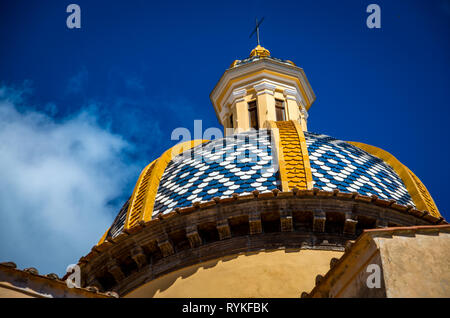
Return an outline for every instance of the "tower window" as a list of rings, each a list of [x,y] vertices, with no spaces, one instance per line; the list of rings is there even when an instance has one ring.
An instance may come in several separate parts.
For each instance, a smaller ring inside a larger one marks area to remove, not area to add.
[[[250,128],[257,129],[259,128],[258,121],[257,108],[256,101],[252,101],[248,103],[249,119]]]
[[[286,120],[285,111],[284,101],[276,99],[275,102],[276,117],[276,121],[284,121]]]
[[[233,117],[232,113],[229,117],[230,126],[228,127],[233,128],[234,128],[233,121]]]

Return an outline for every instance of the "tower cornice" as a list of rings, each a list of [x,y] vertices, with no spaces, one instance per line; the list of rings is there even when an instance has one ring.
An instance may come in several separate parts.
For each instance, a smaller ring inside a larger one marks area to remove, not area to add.
[[[250,129],[252,125],[262,126],[266,120],[277,120],[275,103],[282,103],[286,113],[290,119],[300,122],[305,131],[307,126],[306,120],[308,116],[307,112],[316,98],[302,69],[290,63],[267,56],[255,56],[239,63],[233,63],[232,67],[226,70],[211,93],[210,98],[219,121],[225,128],[231,128],[243,131]],[[248,103],[256,102],[258,123],[249,123]]]
[[[316,98],[316,97],[302,68],[299,67],[286,62],[282,62],[271,58],[261,58],[254,61],[227,69],[221,77],[211,93],[210,98],[218,115],[222,107],[220,105],[228,91],[233,86],[238,82],[243,81],[251,77],[260,74],[265,70],[266,76],[272,76],[273,79],[278,79],[295,85],[305,102],[305,106],[308,111],[311,106]]]

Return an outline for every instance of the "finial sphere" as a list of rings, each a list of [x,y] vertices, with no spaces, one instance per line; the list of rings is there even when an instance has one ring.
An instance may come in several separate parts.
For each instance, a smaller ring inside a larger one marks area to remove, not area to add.
[[[259,45],[258,45],[251,51],[250,56],[251,57],[257,56],[262,57],[269,57],[270,55],[270,51],[263,47]]]

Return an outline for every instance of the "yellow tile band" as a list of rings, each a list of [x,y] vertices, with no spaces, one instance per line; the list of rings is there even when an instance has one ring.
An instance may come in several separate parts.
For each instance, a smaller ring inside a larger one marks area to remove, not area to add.
[[[272,129],[275,143],[278,147],[277,151],[280,177],[282,187],[282,191],[288,191],[294,188],[303,189],[312,189],[312,176],[305,138],[299,123],[292,121],[278,121],[276,122],[269,122],[270,128]]]
[[[289,187],[288,182],[285,162],[284,160],[283,151],[281,146],[280,139],[279,129],[277,126],[276,122],[272,121],[266,121],[265,127],[271,130],[273,141],[275,148],[271,151],[274,151],[277,159],[278,164],[278,168],[280,179],[282,191],[288,191]]]
[[[428,211],[432,215],[436,217],[442,217],[434,201],[425,186],[415,174],[391,154],[377,147],[357,142],[349,142],[350,144],[354,145],[367,152],[381,159],[390,165],[400,177],[405,185],[415,204],[417,209]]]
[[[109,232],[111,228],[110,226],[105,233],[103,235],[97,244],[98,245],[102,244],[106,239],[107,235]]]
[[[313,181],[311,168],[308,151],[307,148],[306,140],[304,135],[303,130],[299,122],[297,121],[292,121],[296,129],[300,143],[301,150],[303,162],[305,176],[306,178],[307,189],[312,189],[313,187]]]
[[[128,229],[133,227],[137,225],[142,218],[144,212],[144,208],[146,204],[148,198],[146,194],[150,186],[150,178],[154,168],[157,160],[155,160],[144,168],[139,177],[133,192],[127,214],[125,222],[124,229]]]
[[[167,166],[173,157],[198,145],[207,141],[208,140],[192,140],[186,142],[180,143],[169,149],[165,152],[159,158],[148,165],[141,173],[132,195],[131,202],[128,210],[124,229],[129,229],[139,224],[140,220],[146,222],[151,220],[155,199],[161,178]]]

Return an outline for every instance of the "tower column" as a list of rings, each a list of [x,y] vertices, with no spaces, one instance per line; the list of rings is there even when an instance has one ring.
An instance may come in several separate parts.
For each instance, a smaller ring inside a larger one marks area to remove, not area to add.
[[[246,93],[246,89],[235,89],[233,93],[234,100],[232,105],[232,109],[234,125],[234,132],[236,133],[241,131],[245,131],[249,130],[249,121],[248,106],[245,97]]]
[[[307,122],[308,114],[305,108],[303,107],[302,106],[301,114],[301,118],[300,123],[303,131],[307,131]]]
[[[276,86],[265,82],[263,82],[253,86],[256,92],[257,98],[257,106],[258,114],[259,128],[263,126],[266,120],[270,120],[275,121],[276,119],[274,91],[275,93]]]
[[[290,120],[298,121],[301,126],[303,131],[307,131],[307,113],[302,104],[299,95],[295,90],[290,89],[286,89],[283,91],[286,101],[286,111]]]

